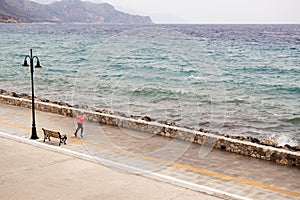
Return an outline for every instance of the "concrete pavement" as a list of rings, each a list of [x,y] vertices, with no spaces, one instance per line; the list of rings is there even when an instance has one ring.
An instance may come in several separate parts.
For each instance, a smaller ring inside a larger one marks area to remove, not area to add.
[[[119,199],[183,199],[203,199],[216,200],[218,198],[207,195],[188,189],[128,173],[113,170],[105,166],[78,158],[31,145],[9,139],[0,138],[1,150],[0,158],[1,162],[0,169],[1,179],[1,185],[0,189],[1,199]]]
[[[200,146],[157,136],[149,135],[139,132],[88,122],[85,125],[84,139],[77,139],[72,135],[75,128],[73,119],[49,113],[37,112],[37,129],[45,128],[59,131],[68,135],[67,144],[57,148],[58,142],[55,138],[50,142],[46,142],[46,146],[79,153],[94,160],[94,165],[99,167],[99,175],[103,166],[98,164],[104,164],[114,169],[122,169],[117,171],[126,177],[137,176],[127,173],[132,172],[148,177],[214,195],[224,198],[239,199],[300,199],[300,172],[297,168],[284,166],[264,161],[220,151],[214,149],[206,158],[198,158]],[[27,109],[0,104],[0,131],[5,132],[20,138],[30,138],[31,110]],[[174,197],[174,192],[169,193],[164,189],[156,192],[162,195],[160,199],[174,198],[179,200],[181,195],[188,200],[190,192],[196,191],[187,190]],[[60,176],[64,177],[62,181],[71,179],[69,185],[76,185],[75,174],[64,173],[60,172]],[[142,199],[149,198],[157,198],[152,196],[156,191],[142,192],[141,188],[137,187],[144,195]],[[32,163],[47,162],[43,155],[36,155]],[[192,194],[193,198],[206,199],[210,197],[197,192]],[[89,191],[89,187],[82,189],[97,195],[104,195],[104,193],[98,194],[95,186]],[[80,176],[82,180],[96,177],[96,174],[87,174]],[[106,180],[115,190],[119,190],[118,184],[110,184],[108,175]],[[96,179],[92,184],[97,185],[105,184],[100,179]],[[157,181],[152,182],[143,186],[147,191],[148,186],[156,183],[165,184]],[[67,166],[62,165],[59,171],[70,171]],[[12,160],[23,160],[21,153],[20,156],[12,157]],[[116,198],[105,192],[108,200]],[[2,158],[9,158],[10,154],[1,154]],[[48,180],[48,176],[52,178],[51,172],[43,177]],[[126,194],[133,194],[129,187]],[[80,194],[80,190],[76,189],[72,192]],[[44,144],[40,138],[36,143]],[[15,143],[10,146],[20,146]],[[5,173],[6,166],[1,172]],[[44,146],[38,147],[42,151]],[[120,198],[125,199],[121,194]],[[49,162],[56,157],[52,157]],[[28,191],[30,187],[27,183]]]

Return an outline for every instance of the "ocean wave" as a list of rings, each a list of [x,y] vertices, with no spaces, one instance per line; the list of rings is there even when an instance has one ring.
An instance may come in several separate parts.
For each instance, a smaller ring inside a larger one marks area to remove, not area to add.
[[[296,139],[292,138],[289,138],[291,137],[283,134],[274,134],[269,137],[270,139],[275,141],[277,142],[277,146],[283,146],[287,144],[289,144],[291,146],[296,146],[298,145],[298,141]]]
[[[300,87],[296,86],[289,86],[291,87],[285,86],[278,86],[280,87],[275,87],[275,89],[273,90],[277,91],[281,91],[288,92],[289,95],[291,93],[300,94]]]
[[[225,102],[229,104],[238,104],[245,103],[249,103],[247,100],[239,98],[235,98],[237,99],[226,100]]]
[[[300,117],[295,117],[293,118],[287,119],[283,119],[282,121],[296,125],[300,125]]]
[[[191,75],[187,78],[190,79],[204,82],[208,79],[203,76],[192,75],[194,74]]]

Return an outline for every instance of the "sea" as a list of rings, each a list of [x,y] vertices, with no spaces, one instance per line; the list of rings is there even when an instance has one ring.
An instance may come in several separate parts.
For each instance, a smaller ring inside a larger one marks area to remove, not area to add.
[[[77,23],[45,24],[28,24],[0,24],[0,89],[20,93],[31,94],[30,72],[22,69],[25,56],[30,54],[32,48],[35,65],[38,59],[43,68],[40,72],[34,71],[35,95],[40,98],[66,102],[87,109],[108,110],[112,112],[120,112],[131,116],[148,116],[153,120],[165,123],[174,123],[179,126],[208,130],[213,133],[275,140],[281,145],[300,145],[300,25],[237,25],[156,24],[150,25],[87,24]]]

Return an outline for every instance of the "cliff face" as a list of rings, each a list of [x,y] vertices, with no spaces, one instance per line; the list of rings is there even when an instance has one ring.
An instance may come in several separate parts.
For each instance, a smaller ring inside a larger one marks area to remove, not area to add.
[[[134,24],[148,24],[152,23],[151,18],[147,16],[132,15],[122,12],[115,10],[115,8],[109,4],[105,3],[98,4],[87,2],[83,2],[80,0],[63,0],[51,3],[47,5],[41,4],[36,3],[28,0],[1,0],[0,5],[0,18],[0,22],[5,22],[5,20],[1,18],[3,16],[16,20],[16,22],[73,22],[96,23],[111,23]]]
[[[20,23],[21,21],[12,17],[8,16],[9,15],[0,14],[0,22],[7,23]]]

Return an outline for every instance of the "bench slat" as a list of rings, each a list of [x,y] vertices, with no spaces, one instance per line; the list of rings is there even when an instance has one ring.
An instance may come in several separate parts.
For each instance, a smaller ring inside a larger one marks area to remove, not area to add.
[[[53,131],[42,128],[42,129],[44,133],[44,143],[47,138],[50,142],[51,141],[50,138],[50,137],[59,138],[60,140],[59,145],[59,147],[61,143],[64,143],[66,145],[67,136],[65,134],[63,135],[60,134],[60,132]]]

